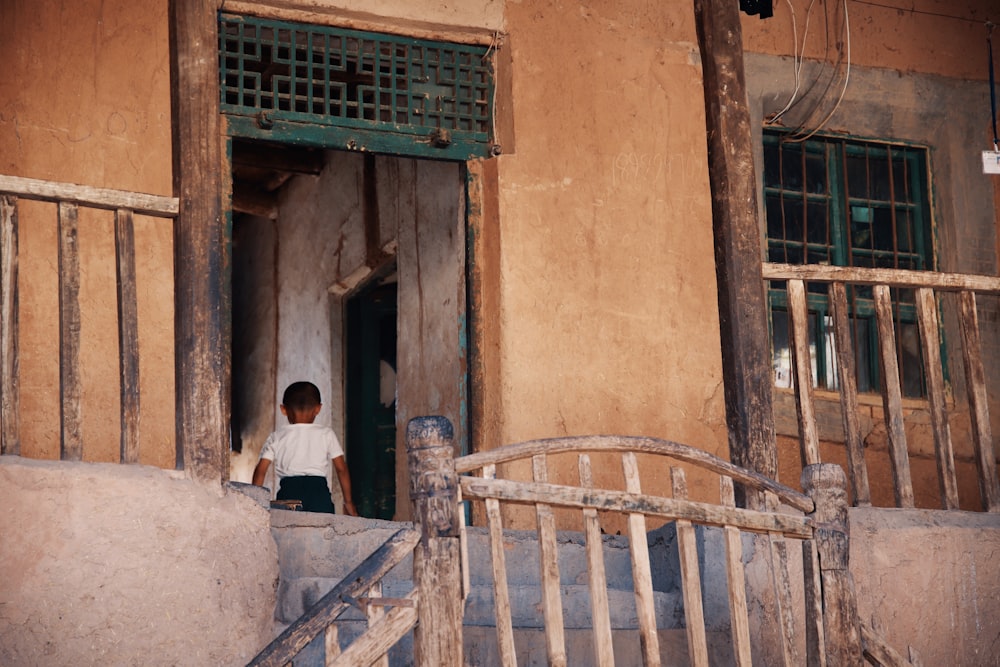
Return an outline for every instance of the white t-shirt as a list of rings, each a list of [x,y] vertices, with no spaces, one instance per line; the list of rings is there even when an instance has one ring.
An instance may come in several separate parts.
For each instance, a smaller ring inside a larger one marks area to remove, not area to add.
[[[293,476],[311,476],[328,477],[331,465],[331,460],[345,454],[333,430],[326,426],[309,423],[286,425],[273,432],[264,443],[260,458],[273,461],[276,480]]]

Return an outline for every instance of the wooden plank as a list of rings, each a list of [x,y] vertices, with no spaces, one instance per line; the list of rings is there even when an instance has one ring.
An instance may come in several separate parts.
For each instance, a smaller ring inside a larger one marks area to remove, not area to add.
[[[940,345],[937,304],[933,290],[929,288],[916,289],[916,303],[922,354],[931,421],[934,438],[942,509],[959,509],[959,502],[953,448],[947,412]]]
[[[58,207],[58,223],[59,245],[58,255],[59,275],[59,309],[61,433],[60,460],[82,461],[81,404],[82,393],[80,361],[81,329],[81,314],[79,301],[80,281],[80,266],[78,242],[78,208],[75,204],[60,203]]]
[[[894,269],[880,269],[836,266],[812,264],[808,265],[798,265],[763,263],[763,279],[776,280],[788,280],[797,279],[809,282],[839,282],[872,285],[882,284],[897,287],[919,288],[924,287],[932,288],[938,291],[957,291],[970,290],[987,293],[1000,293],[1000,278],[991,276],[967,274],[960,274]]]
[[[229,478],[229,370],[231,362],[227,324],[229,318],[228,291],[225,287],[227,267],[224,210],[222,205],[224,160],[219,106],[217,0],[170,0],[168,4],[170,35],[172,117],[183,121],[173,123],[174,191],[179,200],[178,213],[174,227],[176,399],[175,417],[177,464],[196,480],[219,483]],[[139,206],[123,206],[138,211]]]
[[[467,599],[471,589],[471,576],[470,571],[466,519],[466,511],[467,507],[464,503],[461,494],[460,486],[457,490],[457,501],[460,526],[460,542],[462,585],[462,599],[464,603]]]
[[[806,652],[806,664],[817,667],[826,667],[825,634],[824,629],[822,581],[817,549],[815,540],[803,540],[802,547],[805,608]]]
[[[680,462],[686,462],[718,474],[732,477],[735,481],[759,490],[772,492],[785,504],[807,513],[813,511],[813,501],[800,492],[753,471],[742,468],[700,449],[684,444],[656,438],[632,436],[598,435],[542,439],[513,444],[461,457],[455,460],[457,473],[473,472],[488,464],[498,464],[531,457],[544,452],[550,455],[568,452],[629,452],[667,456]]]
[[[628,514],[628,531],[634,591],[643,663],[647,667],[660,666],[660,656],[648,545],[645,517],[643,513],[633,512]],[[632,452],[627,452],[622,455],[622,463],[626,489],[629,493],[641,495],[641,485],[636,455]]]
[[[975,297],[974,292],[962,292],[959,296],[960,320],[969,408],[979,481],[980,493],[984,509],[990,512],[1000,512],[1000,493],[988,406],[989,397],[987,391]]]
[[[881,372],[883,409],[889,444],[890,461],[893,475],[896,506],[902,508],[913,508],[914,502],[902,406],[902,397],[890,292],[889,287],[885,285],[876,285],[873,290],[875,304],[879,349],[879,367]]]
[[[404,528],[398,531],[362,563],[349,573],[301,617],[287,628],[249,663],[247,667],[279,667],[286,664],[314,638],[335,620],[350,604],[344,598],[359,596],[375,581],[380,579],[412,552],[420,537],[419,531]]]
[[[760,234],[757,209],[758,185],[755,175],[753,137],[744,76],[742,36],[738,5],[730,0],[694,0],[695,21],[702,64],[708,145],[708,167],[711,191],[723,373],[730,456],[734,463],[772,478],[777,478],[777,456],[773,419],[771,360],[767,319],[768,308],[761,270]],[[755,507],[760,495],[750,490],[746,499]]]
[[[331,623],[326,629],[324,635],[324,645],[325,665],[329,667],[334,661],[341,654],[341,650],[339,642],[339,631],[336,623]]]
[[[330,663],[331,667],[352,667],[388,664],[387,651],[417,625],[418,614],[417,605],[394,607],[370,627],[344,650]],[[407,598],[416,601],[417,594],[414,590]]]
[[[537,531],[539,541],[543,615],[544,619],[548,664],[553,667],[566,667],[567,662],[559,570],[555,520],[551,507],[542,501],[535,504],[537,521]],[[532,458],[533,479],[537,483],[544,483],[547,479],[547,472],[545,455],[541,454]]]
[[[773,587],[777,611],[777,618],[781,631],[783,666],[788,667],[795,667],[802,664],[795,643],[796,634],[795,630],[794,613],[788,564],[787,542],[779,533],[768,533],[768,539],[770,550]]]
[[[365,608],[365,614],[368,624],[370,630],[377,627],[379,623],[386,615],[385,608],[381,605],[368,604]],[[376,651],[374,659],[363,662],[373,667],[389,667],[388,655],[385,652],[396,642],[394,641],[386,646],[384,651]],[[368,592],[372,598],[381,598],[382,594],[382,582],[380,580],[373,583]],[[414,624],[416,611],[414,614]]]
[[[812,383],[812,363],[810,351],[811,345],[808,329],[808,314],[804,283],[800,280],[790,280],[787,284],[787,290],[791,320],[790,325],[796,406],[799,430],[801,462],[803,466],[820,462],[818,430],[816,425]]]
[[[855,506],[871,506],[871,499],[867,468],[864,458],[864,446],[859,419],[857,394],[856,367],[849,320],[849,311],[844,284],[840,282],[830,283],[828,294],[833,325],[839,383],[839,391],[848,467],[848,475],[851,491]]]
[[[464,476],[459,479],[465,498],[490,498],[524,504],[543,503],[553,506],[595,509],[614,512],[635,513],[672,519],[685,519],[699,524],[719,526],[732,525],[744,530],[759,532],[777,532],[795,537],[808,538],[812,533],[811,525],[804,517],[787,514],[778,514],[738,508],[727,508],[712,504],[609,490],[590,490],[569,486],[501,480],[487,480]]]
[[[517,662],[514,642],[510,600],[506,569],[502,519],[498,499],[487,498],[485,503],[490,539],[491,560],[493,581],[495,616],[499,651],[502,667],[516,667]],[[486,465],[482,471],[482,476],[487,479],[495,479],[495,465]]]
[[[752,660],[746,590],[745,575],[742,557],[743,553],[741,535],[739,529],[728,525],[723,527],[728,588],[728,598],[731,622],[731,632],[735,665],[739,667],[751,667]],[[736,507],[732,479],[723,475],[720,479],[720,503],[726,507]]]
[[[606,667],[613,667],[615,663],[613,649],[606,575],[603,553],[603,544],[597,510],[590,508],[584,508],[583,515],[587,559],[589,592],[591,603],[592,626],[594,641],[594,652],[596,664]],[[590,458],[584,453],[578,459],[580,486],[586,489],[593,489],[593,483]]]
[[[861,629],[862,644],[864,656],[869,663],[880,665],[884,667],[912,667],[913,663],[907,659],[866,626],[862,624]]]
[[[138,433],[140,413],[139,349],[133,213],[127,209],[117,209],[115,217],[116,265],[117,278],[120,386],[121,407],[120,462],[125,463],[139,463],[139,448]]]
[[[19,287],[18,269],[19,261],[18,238],[18,211],[16,196],[0,196],[0,455],[20,455],[19,357]]]
[[[44,201],[72,203],[81,206],[112,210],[123,208],[132,210],[139,214],[163,217],[174,217],[178,212],[178,198],[161,196],[114,189],[96,188],[86,186],[5,175],[0,175],[0,193],[8,193],[24,198]]]
[[[703,603],[701,593],[701,581],[695,530],[691,522],[687,520],[677,520],[676,529],[686,630],[690,663],[695,667],[708,667],[708,654]],[[687,487],[683,468],[671,467],[672,492],[675,498],[687,499]]]

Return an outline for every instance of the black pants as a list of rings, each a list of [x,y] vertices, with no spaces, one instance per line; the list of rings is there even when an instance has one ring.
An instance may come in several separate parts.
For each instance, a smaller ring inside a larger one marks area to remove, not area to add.
[[[282,478],[276,499],[287,500],[298,500],[302,502],[302,511],[335,513],[335,510],[326,478],[317,476],[295,476]]]

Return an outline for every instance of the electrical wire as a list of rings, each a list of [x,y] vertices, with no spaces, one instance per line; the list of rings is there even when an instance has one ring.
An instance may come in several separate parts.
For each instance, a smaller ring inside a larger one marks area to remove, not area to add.
[[[846,54],[846,67],[843,86],[836,102],[828,114],[819,122],[815,128],[805,135],[799,135],[800,128],[791,136],[783,138],[783,141],[794,143],[798,143],[806,141],[820,131],[832,117],[838,109],[844,99],[849,82],[851,70],[851,40],[849,16],[847,5],[847,0],[843,0],[845,42]]]
[[[978,24],[991,22],[989,20],[977,19],[924,10],[920,10],[910,7],[904,7],[867,0],[852,0],[852,2],[887,9],[898,11],[950,19],[968,22]]]
[[[793,66],[795,86],[788,101],[782,109],[771,114],[765,119],[766,124],[774,124],[794,105],[801,83],[801,73],[811,14],[815,0],[811,0],[807,8],[802,39],[802,45],[800,51],[797,31],[797,27],[794,8],[790,0],[786,0],[791,14],[793,33]]]

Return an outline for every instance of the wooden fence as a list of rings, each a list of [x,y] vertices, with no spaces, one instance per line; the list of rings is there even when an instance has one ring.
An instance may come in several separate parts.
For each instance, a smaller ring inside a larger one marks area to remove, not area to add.
[[[18,279],[18,199],[29,199],[56,204],[58,232],[59,340],[60,413],[61,417],[60,456],[62,460],[82,460],[83,442],[80,433],[82,384],[80,366],[80,264],[78,246],[78,217],[80,208],[94,208],[114,211],[116,257],[121,417],[120,459],[122,463],[137,463],[139,459],[138,433],[140,408],[138,327],[133,216],[138,214],[175,220],[179,201],[175,198],[0,175],[0,384],[0,454],[20,454],[19,344],[18,321],[19,292]]]
[[[1000,489],[989,412],[990,394],[986,379],[975,295],[1000,296],[1000,277],[929,272],[806,265],[763,264],[764,280],[787,280],[790,339],[802,465],[821,463],[812,381],[806,283],[822,283],[828,286],[829,309],[832,321],[850,487],[855,506],[872,504],[858,411],[857,376],[849,322],[847,294],[848,286],[872,285],[878,337],[877,353],[882,380],[881,393],[896,507],[914,507],[913,483],[911,477],[890,288],[915,289],[915,302],[928,406],[933,434],[942,510],[960,508],[939,334],[939,299],[945,294],[952,294],[956,300],[972,439],[983,510],[1000,512]]]

